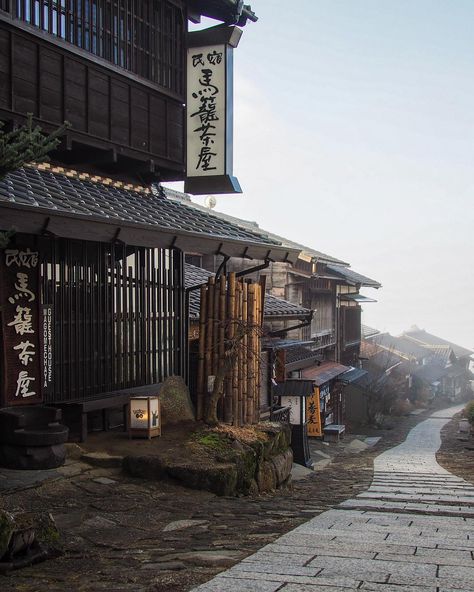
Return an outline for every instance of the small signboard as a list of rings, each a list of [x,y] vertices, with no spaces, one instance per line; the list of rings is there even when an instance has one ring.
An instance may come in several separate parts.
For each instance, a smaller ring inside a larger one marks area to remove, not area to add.
[[[42,384],[42,391],[44,396],[51,394],[53,389],[53,333],[54,329],[53,320],[53,309],[51,304],[42,304],[41,329],[42,355],[42,370],[41,374]]]
[[[41,356],[39,326],[39,253],[27,247],[16,246],[0,251],[0,303],[2,314],[2,330],[4,357],[4,405],[22,405],[43,402],[40,371]]]
[[[322,435],[321,423],[320,402],[320,395],[319,388],[315,386],[314,390],[314,394],[310,397],[306,399],[306,406],[307,424],[308,436],[315,437],[321,437]]]

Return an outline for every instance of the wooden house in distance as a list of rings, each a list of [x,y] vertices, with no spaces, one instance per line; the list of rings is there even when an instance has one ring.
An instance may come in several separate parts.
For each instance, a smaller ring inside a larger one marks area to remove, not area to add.
[[[273,371],[272,347],[268,347],[266,339],[270,331],[270,327],[275,320],[285,320],[300,323],[310,322],[313,312],[267,293],[264,300],[263,319],[263,346],[260,355],[262,371],[259,396],[259,409],[260,419],[270,418],[272,403],[272,379],[275,378]],[[200,286],[206,284],[209,278],[215,276],[214,273],[187,263],[185,263],[185,281],[188,294],[190,365],[190,388],[191,396],[194,402],[197,396],[197,387],[196,380],[197,376],[199,331],[200,321]],[[292,347],[292,352],[297,348]],[[314,354],[313,361],[317,358]]]
[[[470,396],[472,392],[471,383],[473,376],[469,368],[472,351],[417,328],[405,332],[398,336],[394,336],[364,327],[364,338],[362,352],[364,359],[363,366],[373,375],[382,371],[397,376],[400,386],[398,390],[414,401],[426,402],[437,397],[444,397],[454,402]]]
[[[229,272],[246,273],[247,277],[257,280],[264,277],[267,294],[286,300],[297,306],[314,312],[310,321],[296,324],[292,319],[275,317],[267,319],[268,331],[275,336],[273,347],[278,356],[278,380],[284,380],[288,378],[312,380],[321,394],[322,426],[344,422],[344,382],[339,378],[353,367],[359,368],[361,336],[361,303],[376,301],[359,293],[361,287],[380,288],[380,283],[352,270],[348,263],[259,228],[258,224],[220,213],[215,214],[222,219],[230,221],[248,230],[257,230],[269,238],[301,251],[293,266],[285,262],[267,261],[253,262],[224,253],[217,256],[188,252],[185,260],[213,272],[223,268]],[[188,203],[199,211],[210,210],[190,201],[188,195],[166,188],[166,194],[173,200]]]

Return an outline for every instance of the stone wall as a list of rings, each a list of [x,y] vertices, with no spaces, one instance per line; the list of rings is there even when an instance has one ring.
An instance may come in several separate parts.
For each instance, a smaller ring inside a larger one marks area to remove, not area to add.
[[[293,459],[292,451],[290,447],[291,433],[289,426],[276,423],[266,423],[258,425],[258,429],[265,437],[251,442],[245,442],[235,438],[225,437],[213,446],[212,454],[200,455],[196,453],[185,458],[169,456],[165,458],[156,456],[129,456],[124,458],[123,467],[126,472],[136,477],[159,480],[170,478],[189,488],[207,490],[219,495],[229,496],[242,495],[254,495],[274,490],[285,485],[289,482]]]

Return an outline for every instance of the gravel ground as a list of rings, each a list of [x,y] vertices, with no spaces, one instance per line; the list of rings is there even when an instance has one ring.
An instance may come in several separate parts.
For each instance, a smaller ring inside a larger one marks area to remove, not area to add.
[[[461,414],[459,414],[444,427],[441,433],[442,443],[441,447],[436,456],[438,463],[453,474],[464,479],[474,485],[474,437],[469,434],[459,432],[459,422],[461,418]]]

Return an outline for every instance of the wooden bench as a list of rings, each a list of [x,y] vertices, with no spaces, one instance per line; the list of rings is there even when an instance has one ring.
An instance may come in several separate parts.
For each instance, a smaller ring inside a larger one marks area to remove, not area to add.
[[[104,431],[109,431],[109,414],[112,409],[122,408],[123,426],[125,432],[128,427],[128,408],[130,398],[136,396],[149,396],[158,395],[161,387],[161,383],[153,384],[100,394],[95,397],[82,400],[75,400],[51,404],[62,410],[62,422],[69,427],[70,433],[69,441],[76,441],[83,442],[87,439],[88,429],[88,413],[96,411],[102,411],[102,426]]]
[[[324,440],[330,442],[338,442],[339,440],[344,438],[345,430],[345,425],[333,424],[324,427]]]

